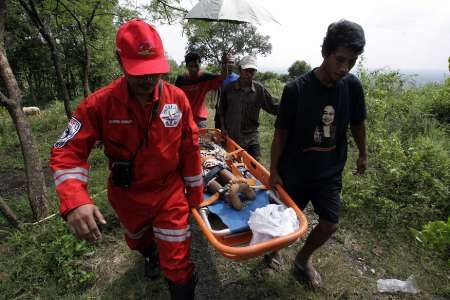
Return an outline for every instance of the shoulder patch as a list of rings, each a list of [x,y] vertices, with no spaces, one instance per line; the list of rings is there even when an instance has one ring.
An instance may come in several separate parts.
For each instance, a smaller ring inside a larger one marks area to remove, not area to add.
[[[67,127],[66,128],[54,145],[55,148],[61,148],[71,139],[78,133],[82,126],[81,122],[74,117],[72,117],[68,123]]]
[[[177,104],[173,103],[174,104],[164,104],[164,106],[160,114],[160,118],[163,123],[165,127],[177,127],[182,117],[182,113],[179,108]]]

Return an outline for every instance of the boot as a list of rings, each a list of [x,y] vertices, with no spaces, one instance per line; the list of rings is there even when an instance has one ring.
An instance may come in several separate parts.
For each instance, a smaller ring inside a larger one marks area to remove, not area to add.
[[[171,300],[194,300],[195,292],[195,288],[198,281],[198,276],[196,272],[194,272],[191,278],[186,282],[182,284],[177,284],[167,279],[166,280],[168,283],[170,293],[171,297]]]
[[[144,278],[145,278],[152,281],[157,279],[160,277],[161,273],[159,261],[159,257],[156,245],[155,243],[151,243],[153,244],[148,248],[144,250],[140,251],[144,256]]]

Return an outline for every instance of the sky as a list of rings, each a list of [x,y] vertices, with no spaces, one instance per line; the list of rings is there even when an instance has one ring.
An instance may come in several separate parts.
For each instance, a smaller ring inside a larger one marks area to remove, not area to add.
[[[313,66],[318,66],[322,60],[320,49],[328,24],[343,18],[359,23],[365,29],[366,45],[364,54],[365,66],[371,69],[384,68],[396,70],[440,70],[448,74],[448,58],[450,54],[450,0],[308,0],[253,0],[268,10],[282,25],[274,23],[257,26],[259,33],[269,35],[272,46],[272,53],[264,57],[258,55],[258,62],[261,70],[267,71],[286,72],[288,67],[296,60],[304,60]],[[178,62],[182,62],[186,47],[186,39],[179,25],[161,25],[155,24],[162,38],[167,54]],[[183,4],[189,9],[196,4],[197,0],[185,0]]]

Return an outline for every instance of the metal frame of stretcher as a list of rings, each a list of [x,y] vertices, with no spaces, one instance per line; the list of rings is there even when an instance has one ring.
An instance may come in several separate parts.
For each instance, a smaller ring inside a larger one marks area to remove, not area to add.
[[[305,216],[290,197],[281,186],[278,185],[272,190],[279,195],[279,199],[285,205],[294,209],[299,221],[299,229],[291,234],[255,244],[249,245],[252,235],[251,229],[240,233],[231,233],[229,229],[217,230],[213,230],[208,220],[208,214],[206,208],[208,204],[204,202],[199,209],[192,207],[191,212],[200,229],[207,239],[217,251],[227,258],[235,260],[245,260],[262,255],[267,252],[278,250],[291,244],[306,233],[308,224]],[[264,167],[245,151],[235,142],[231,138],[227,137],[225,143],[225,150],[233,156],[234,161],[244,164],[247,170],[259,181],[267,187],[270,174]],[[216,136],[216,138],[221,139],[222,135],[219,129],[200,129],[200,137],[209,134]],[[272,200],[277,202],[276,197],[271,196]],[[232,170],[238,168],[231,166]],[[209,201],[210,204],[215,201]]]

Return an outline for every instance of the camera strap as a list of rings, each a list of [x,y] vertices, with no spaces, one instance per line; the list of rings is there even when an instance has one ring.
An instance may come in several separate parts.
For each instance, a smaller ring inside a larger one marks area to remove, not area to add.
[[[151,128],[152,122],[156,115],[158,111],[160,104],[160,98],[162,97],[163,89],[163,84],[161,81],[159,84],[159,97],[157,101],[153,104],[152,111],[149,120],[148,124],[145,129],[144,136],[144,137],[140,142],[134,153],[132,155],[130,161],[134,162],[135,159],[141,147],[143,146],[144,142],[148,145],[148,140],[149,130],[151,130]]]

